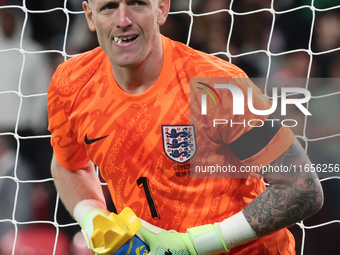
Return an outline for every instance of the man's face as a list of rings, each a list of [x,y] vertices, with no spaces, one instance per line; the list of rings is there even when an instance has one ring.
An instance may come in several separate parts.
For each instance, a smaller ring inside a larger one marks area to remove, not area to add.
[[[83,6],[90,30],[96,31],[99,43],[104,51],[109,57],[111,64],[123,67],[133,67],[139,65],[148,57],[152,56],[152,50],[156,47],[160,47],[159,26],[164,24],[169,10],[169,0],[144,0],[140,1],[132,0],[90,0],[88,3],[84,1]]]

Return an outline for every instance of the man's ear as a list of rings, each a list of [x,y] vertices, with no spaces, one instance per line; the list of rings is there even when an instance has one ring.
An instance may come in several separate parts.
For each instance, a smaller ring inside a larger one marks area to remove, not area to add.
[[[159,26],[162,26],[165,22],[167,18],[170,8],[170,0],[160,0],[159,3],[158,9],[158,13],[157,22]]]
[[[85,12],[85,16],[88,24],[89,29],[94,32],[95,30],[96,32],[96,28],[95,23],[93,19],[92,5],[86,1],[85,0],[82,4],[83,8]]]

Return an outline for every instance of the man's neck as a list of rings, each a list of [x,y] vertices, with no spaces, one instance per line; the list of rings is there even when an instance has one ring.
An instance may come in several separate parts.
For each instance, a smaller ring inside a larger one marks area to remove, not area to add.
[[[157,80],[161,72],[163,64],[163,50],[161,46],[158,51],[152,58],[148,58],[139,65],[134,67],[122,67],[112,66],[113,75],[117,83],[122,90],[129,94],[136,94],[134,95],[140,94],[148,90]]]
[[[141,66],[130,68],[118,68],[118,70],[112,70],[115,79],[120,88],[124,91],[129,94],[140,94],[144,92],[150,88],[157,80],[160,74],[162,67],[162,62],[158,62],[160,63],[156,66],[152,67],[145,67]]]

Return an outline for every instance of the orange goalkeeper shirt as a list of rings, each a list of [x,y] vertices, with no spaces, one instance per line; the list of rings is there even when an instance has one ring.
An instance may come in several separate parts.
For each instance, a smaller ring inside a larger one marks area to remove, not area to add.
[[[128,205],[140,217],[149,222],[162,228],[185,232],[187,228],[204,224],[218,222],[238,212],[266,188],[261,178],[190,178],[190,159],[203,164],[207,151],[216,158],[218,163],[222,165],[232,164],[238,168],[245,165],[262,165],[270,163],[283,153],[292,143],[294,137],[288,128],[281,127],[272,139],[258,152],[245,158],[239,159],[229,146],[253,128],[240,125],[231,128],[225,125],[207,134],[202,128],[197,134],[193,133],[194,126],[190,125],[190,90],[190,78],[201,77],[215,77],[246,78],[245,74],[236,66],[210,55],[194,50],[187,46],[162,36],[164,59],[160,76],[154,85],[144,93],[137,95],[126,94],[115,82],[107,55],[99,48],[72,58],[59,66],[53,77],[48,93],[49,128],[51,135],[51,143],[58,162],[67,169],[76,170],[82,167],[90,160],[98,166],[102,176],[107,183],[113,200],[118,212]],[[286,228],[247,244],[232,249],[230,254],[294,254],[294,239]],[[254,86],[257,109],[267,109],[271,105]],[[172,149],[185,140],[178,139],[183,132],[183,139],[196,140],[195,146],[188,146],[184,149]],[[245,119],[265,119],[269,116],[256,116],[246,110]],[[221,110],[230,115],[229,105]],[[240,84],[242,91],[249,85]],[[221,148],[228,153],[221,155]],[[177,136],[176,140],[169,138]]]

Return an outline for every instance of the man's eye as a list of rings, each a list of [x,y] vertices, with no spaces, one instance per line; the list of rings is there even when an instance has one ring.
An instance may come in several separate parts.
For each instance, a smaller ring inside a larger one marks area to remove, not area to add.
[[[111,3],[106,4],[105,6],[103,6],[102,10],[109,10],[117,8],[117,4]]]
[[[135,4],[135,6],[143,6],[144,4],[144,2],[142,1],[136,1]]]

